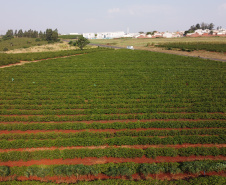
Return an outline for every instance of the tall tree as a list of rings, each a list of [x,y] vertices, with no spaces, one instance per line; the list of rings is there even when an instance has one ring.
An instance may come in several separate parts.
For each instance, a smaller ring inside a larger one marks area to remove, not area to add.
[[[57,41],[58,37],[58,32],[56,28],[54,31],[51,29],[46,29],[46,40],[49,41],[53,41],[53,42]]]
[[[90,41],[84,37],[82,37],[78,39],[76,43],[78,44],[76,44],[82,51],[84,47],[90,43]]]
[[[214,24],[212,23],[209,24],[209,29],[212,30],[213,30],[214,26]]]
[[[21,28],[18,32],[18,37],[23,37],[23,32]]]
[[[14,34],[12,29],[10,29],[10,31],[9,29],[3,37],[4,40],[11,39],[14,37]]]

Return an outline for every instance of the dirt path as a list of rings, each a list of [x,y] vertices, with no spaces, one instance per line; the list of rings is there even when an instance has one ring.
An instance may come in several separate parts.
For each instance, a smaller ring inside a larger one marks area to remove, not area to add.
[[[134,46],[134,49],[137,50],[144,50],[157,52],[171,54],[179,55],[181,56],[196,57],[204,59],[214,60],[217,61],[226,62],[226,55],[225,53],[213,52],[205,51],[203,50],[188,52],[176,50],[167,50],[163,48],[155,47],[144,47]],[[114,46],[98,44],[91,44],[89,45],[104,47],[119,49],[126,49],[126,47],[124,46]]]
[[[161,130],[174,130],[178,131],[185,130],[192,130],[213,129],[226,129],[224,128],[136,128],[134,129],[90,129],[72,130],[28,130],[24,131],[18,130],[10,130],[12,131],[4,130],[0,130],[0,134],[29,134],[46,133],[73,133],[90,132],[99,133],[104,132],[108,132],[113,133],[123,131],[147,131],[154,130],[152,131]]]
[[[70,183],[75,184],[73,183],[78,183],[78,181],[93,181],[98,180],[117,179],[125,179],[129,180],[128,177],[117,176],[115,177],[110,177],[104,174],[99,174],[95,176],[93,175],[79,175],[77,178],[75,175],[67,176],[50,176],[42,177],[32,176],[28,177],[22,176],[17,177],[16,175],[4,177],[0,177],[0,181],[9,181],[13,180],[22,181],[34,181],[49,182],[53,182],[58,184],[63,183]],[[184,179],[195,178],[199,176],[199,175],[204,176],[221,176],[226,177],[226,173],[224,171],[218,172],[205,172],[201,171],[200,174],[182,173],[174,174],[166,173],[152,174],[148,175],[148,178],[156,179],[161,180],[169,180],[167,181],[174,180]],[[137,173],[132,175],[132,180],[136,180],[147,179],[141,174]]]
[[[156,157],[156,159],[148,158],[144,156],[141,158],[123,158],[103,157],[99,158],[93,157],[84,158],[64,159],[66,160],[60,159],[52,159],[54,160],[46,159],[26,161],[19,160],[21,161],[16,161],[0,162],[0,166],[10,166],[8,167],[17,166],[21,166],[42,165],[63,165],[61,164],[68,165],[82,164],[85,165],[103,164],[110,163],[123,163],[127,162],[142,163],[150,163],[171,162],[182,162],[186,161],[205,160],[226,160],[226,157],[222,156],[201,156],[177,157]]]
[[[27,148],[9,149],[0,149],[0,153],[6,152],[17,151],[22,151],[20,152],[26,151],[31,152],[35,151],[54,150],[59,149],[57,150],[74,149],[97,149],[116,148],[125,148],[138,149],[157,148],[166,148],[166,147],[170,148],[174,148],[179,149],[179,148],[198,147],[215,147],[219,148],[226,147],[226,144],[188,144],[184,143],[186,144],[167,145],[131,145],[113,146],[104,145],[102,146],[81,146],[63,147],[49,147],[31,148]]]
[[[58,57],[50,58],[38,60],[30,61],[20,61],[20,63],[10,64],[2,66],[0,66],[0,68],[4,68],[9,67],[23,65],[29,63],[31,63],[43,61],[54,59],[63,58],[67,58],[73,56],[82,55],[84,54],[78,54],[74,55],[66,56]]]
[[[176,50],[167,50],[163,48],[155,47],[135,47],[135,49],[145,50],[157,52],[164,53],[179,55],[181,56],[196,57],[204,59],[214,60],[217,61],[226,62],[226,55],[225,53],[213,52],[206,51],[202,50],[189,52]]]
[[[98,120],[92,121],[94,120],[86,121],[88,120],[78,121],[50,121],[46,122],[42,121],[42,123],[56,124],[61,123],[83,123],[87,124],[100,123],[104,124],[107,123],[113,123],[117,122],[122,123],[129,123],[136,122],[140,121],[141,123],[144,122],[154,122],[158,121],[163,122],[172,121],[176,121],[187,122],[185,121],[191,122],[208,121],[215,121],[219,119],[149,119],[145,120],[131,119],[126,119],[124,120]],[[11,122],[2,121],[1,124],[11,124],[20,123],[25,124],[40,123],[40,121],[34,122],[36,121],[9,121]],[[221,119],[221,121],[225,121],[225,119]]]

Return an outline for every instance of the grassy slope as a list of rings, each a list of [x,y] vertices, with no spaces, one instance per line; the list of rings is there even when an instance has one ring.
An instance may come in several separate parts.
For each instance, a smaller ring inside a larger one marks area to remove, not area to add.
[[[8,48],[6,49],[11,50],[19,48],[27,48],[33,46],[41,45],[49,43],[46,41],[36,41],[35,42],[36,38],[14,38],[12,39],[3,41],[2,39],[0,42],[0,51],[3,51],[4,48]]]

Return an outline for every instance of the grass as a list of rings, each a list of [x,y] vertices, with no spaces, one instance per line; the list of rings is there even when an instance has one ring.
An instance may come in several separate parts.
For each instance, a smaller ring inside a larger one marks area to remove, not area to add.
[[[89,41],[93,44],[101,44],[114,43],[114,45],[119,46],[125,47],[131,45],[139,47],[146,47],[149,42],[152,45],[164,43],[169,42],[169,43],[174,42],[172,43],[181,42],[187,42],[191,43],[196,42],[213,42],[226,43],[226,37],[211,37],[189,38],[184,37],[182,38],[169,38],[171,39],[165,38],[146,38],[142,39],[128,38],[116,39],[112,40],[106,39],[99,39],[91,40]]]
[[[20,48],[28,48],[32,46],[36,46],[43,45],[49,43],[46,41],[36,41],[36,38],[12,38],[14,39],[7,40],[3,41],[5,40],[0,40],[0,51],[5,51],[6,49],[4,48],[7,48],[7,50],[12,50]]]

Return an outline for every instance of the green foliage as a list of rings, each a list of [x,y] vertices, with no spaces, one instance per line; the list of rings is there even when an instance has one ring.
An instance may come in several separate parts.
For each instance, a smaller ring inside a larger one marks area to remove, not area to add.
[[[221,176],[207,176],[205,177],[199,177],[191,178],[183,180],[177,180],[171,181],[163,180],[165,181],[157,180],[142,180],[134,181],[122,179],[112,179],[104,180],[88,181],[90,182],[84,181],[80,181],[75,184],[82,185],[128,185],[157,185],[155,184],[162,185],[192,185],[190,184],[198,185],[196,184],[204,185],[208,184],[215,185],[224,185],[226,180],[226,178]],[[6,182],[1,182],[2,185],[55,185],[55,183],[48,182],[28,181],[8,181]]]
[[[15,130],[19,130],[23,131],[30,130],[53,130],[57,129],[62,130],[72,130],[93,129],[125,129],[146,128],[221,128],[225,126],[225,122],[224,121],[216,120],[209,120],[207,121],[198,121],[194,122],[182,121],[169,121],[165,122],[165,121],[141,122],[130,122],[126,123],[120,122],[107,123],[103,124],[98,122],[89,124],[83,123],[63,123],[65,122],[59,123],[33,123],[25,124],[21,123],[1,124],[0,126],[0,130],[9,130],[7,131]],[[10,136],[2,135],[1,137],[6,139],[10,137],[12,136]],[[190,132],[197,132],[202,133],[197,130],[198,129],[192,129],[194,130]],[[161,133],[171,133],[171,131],[164,131]],[[182,129],[181,133],[185,133],[185,132],[189,133],[189,130],[184,132]],[[155,131],[153,132],[160,133],[162,132],[161,131]],[[221,129],[216,129],[219,130],[215,133],[219,133]],[[226,131],[222,128],[222,132]],[[20,138],[24,136],[19,136]]]
[[[59,57],[68,56],[79,54],[81,54],[95,52],[103,50],[106,50],[102,48],[98,48],[100,49],[92,49],[80,51],[81,50],[71,50],[52,52],[46,52],[30,53],[26,53],[10,54],[6,54],[0,53],[0,66],[10,64],[19,63],[19,61],[28,61],[39,60],[43,59]],[[109,50],[108,48],[107,50]]]
[[[84,47],[90,43],[90,41],[84,37],[80,37],[76,42],[76,46],[78,46],[82,51]]]
[[[77,39],[83,36],[81,35],[59,35],[59,38],[64,39]]]
[[[182,50],[183,51],[203,50],[209,51],[222,52],[226,52],[226,44],[224,43],[216,43],[210,42],[212,43],[204,42],[178,42],[172,43],[174,42],[171,42],[167,43],[162,43],[158,45],[156,45],[157,47],[174,48],[178,48]]]
[[[7,166],[0,166],[0,176],[3,177],[8,176],[10,173],[10,168]]]
[[[0,43],[0,51],[4,51],[4,48],[8,48],[6,49],[11,50],[25,47],[29,48],[28,47],[40,45],[47,44],[47,41],[42,40],[38,41],[37,42],[35,38],[28,38],[23,37],[19,38],[14,38],[10,40],[4,40],[1,42]]]

